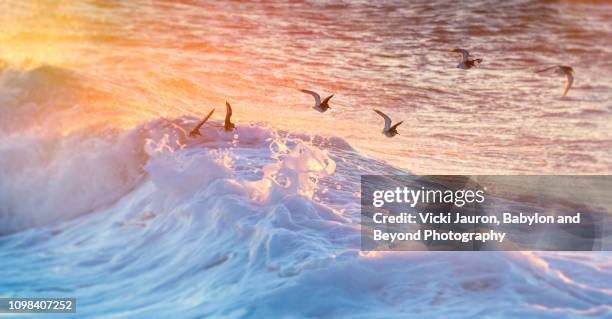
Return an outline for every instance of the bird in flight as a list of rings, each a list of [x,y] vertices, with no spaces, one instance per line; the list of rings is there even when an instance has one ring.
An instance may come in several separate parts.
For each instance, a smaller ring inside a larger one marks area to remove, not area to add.
[[[327,110],[331,108],[328,103],[330,99],[335,95],[333,94],[327,97],[321,101],[321,98],[319,94],[315,92],[308,90],[301,89],[300,91],[304,93],[308,94],[314,97],[315,101],[313,108],[314,109],[322,113],[327,111]]]
[[[403,123],[403,121],[401,121],[393,125],[392,126],[392,122],[391,118],[382,112],[378,110],[375,109],[373,110],[383,118],[385,122],[384,127],[381,133],[388,137],[393,137],[400,134],[397,131],[397,127]]]
[[[565,75],[566,77],[566,83],[564,89],[564,91],[562,97],[566,97],[568,92],[572,86],[574,79],[573,73],[574,71],[572,67],[563,65],[557,65],[536,71],[536,73],[540,73],[548,71],[554,69],[556,74],[561,75]]]
[[[205,118],[189,133],[189,136],[194,138],[201,135],[199,131],[199,129],[203,126],[213,113],[215,109],[213,108]]]
[[[457,64],[457,68],[465,69],[469,69],[478,65],[484,60],[480,58],[474,59],[470,59],[470,54],[467,50],[459,48],[455,48],[450,50],[452,52],[459,53],[462,55],[462,59],[458,65]]]
[[[231,131],[235,129],[235,124],[231,122],[232,110],[231,106],[226,100],[226,114],[224,124],[224,130],[227,131]]]

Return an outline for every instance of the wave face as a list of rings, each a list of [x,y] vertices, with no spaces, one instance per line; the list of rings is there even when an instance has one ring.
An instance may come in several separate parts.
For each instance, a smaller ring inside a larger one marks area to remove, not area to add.
[[[13,119],[0,140],[0,286],[3,296],[75,296],[78,300],[78,318],[144,318],[180,316],[184,318],[260,318],[345,317],[402,318],[408,315],[419,318],[463,318],[495,313],[502,317],[547,317],[551,318],[608,317],[611,295],[609,281],[610,254],[470,252],[444,253],[407,252],[387,253],[360,253],[359,208],[360,174],[407,173],[361,154],[340,138],[296,134],[275,130],[260,124],[241,124],[232,134],[222,131],[218,120],[201,128],[202,138],[190,139],[186,135],[199,119],[193,117],[159,118],[126,130],[93,125],[64,132],[31,125],[25,106],[44,112],[54,105],[21,100],[25,95],[4,93],[4,100],[10,102],[1,111]],[[39,91],[50,96],[84,85],[77,75],[76,81]],[[57,111],[68,119],[72,113],[89,111],[73,108]],[[39,69],[20,74],[27,79],[39,77]],[[38,123],[50,124],[50,120],[40,116]]]
[[[211,125],[202,129],[203,139],[188,139],[185,134],[198,121],[194,118],[159,119],[124,132],[90,135],[76,133],[58,140],[21,139],[22,149],[3,147],[2,177],[0,257],[0,285],[4,294],[24,296],[74,296],[78,298],[78,317],[121,318],[169,317],[179,313],[185,318],[218,317],[232,318],[309,317],[371,317],[388,318],[405,316],[459,318],[495,313],[501,316],[566,318],[607,316],[610,310],[609,255],[558,253],[359,253],[359,173],[394,172],[393,168],[359,155],[339,139],[292,137],[258,126],[241,126],[232,134]],[[54,155],[42,164],[26,154],[43,150]]]
[[[109,2],[78,2],[62,5],[23,1],[16,4],[0,2],[3,47],[0,64],[0,296],[77,297],[79,318],[242,318],[463,318],[468,317],[607,318],[611,310],[610,253],[422,252],[360,253],[359,186],[361,174],[407,174],[399,166],[432,173],[487,170],[599,172],[610,169],[610,108],[600,106],[611,101],[608,48],[592,50],[592,38],[609,38],[608,11],[595,4],[517,3],[478,2],[465,8],[428,1],[404,9],[401,3],[354,2],[343,4],[269,1],[257,6],[243,1],[171,3]],[[558,43],[570,43],[573,62],[584,61],[573,99],[551,102],[558,79],[533,80],[523,69],[564,59]],[[449,43],[458,43],[468,31],[475,45],[492,63],[492,69],[455,76],[445,57],[431,53]],[[185,137],[198,119],[184,114],[200,114],[207,105],[222,105],[226,93],[241,102],[234,104],[237,130],[231,134],[221,131],[217,119],[202,128],[202,139]],[[417,122],[398,139],[381,141],[379,122],[373,122],[369,105],[389,105],[395,114],[413,114]],[[312,85],[312,74],[320,74],[318,85],[337,92],[334,113],[328,117],[303,112],[311,102],[293,89]],[[506,51],[522,55],[533,51],[547,58],[515,59],[511,68],[499,72]],[[483,24],[480,16],[499,11],[510,12]],[[486,116],[473,119],[473,106],[486,105]],[[507,83],[520,83],[501,94],[497,87]],[[466,93],[455,83],[460,81],[477,89]],[[527,128],[516,116],[522,114],[534,128]],[[542,39],[544,31],[562,36]],[[583,11],[592,18],[583,25]],[[228,18],[227,11],[244,13]],[[500,32],[508,41],[498,43]]]

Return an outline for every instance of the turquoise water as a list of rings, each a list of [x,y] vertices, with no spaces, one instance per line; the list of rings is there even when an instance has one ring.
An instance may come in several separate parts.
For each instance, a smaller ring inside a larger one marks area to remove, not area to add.
[[[610,317],[612,255],[608,253],[535,252],[439,253],[414,252],[360,253],[360,174],[446,173],[603,174],[610,173],[612,76],[610,4],[594,3],[512,1],[503,4],[481,1],[468,5],[432,1],[407,4],[400,2],[257,2],[89,2],[34,1],[0,3],[0,210],[0,296],[77,297],[78,318],[242,318],[365,317],[390,318],[541,317],[549,318]],[[575,85],[566,99],[560,99],[564,78],[533,74],[537,68],[558,63],[571,64],[576,70]],[[464,46],[485,60],[479,69],[459,70],[449,47]],[[312,100],[296,89],[307,88],[334,95],[331,111],[321,114],[310,109]],[[403,123],[399,136],[390,140],[381,134],[382,121],[372,110],[375,106]],[[232,102],[237,130],[229,134],[220,130],[225,100]],[[201,116],[214,107],[216,112],[198,140],[185,136]]]

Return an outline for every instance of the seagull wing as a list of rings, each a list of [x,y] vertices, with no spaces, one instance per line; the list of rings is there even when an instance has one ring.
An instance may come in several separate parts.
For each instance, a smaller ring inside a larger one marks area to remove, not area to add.
[[[230,120],[231,120],[232,113],[232,109],[230,104],[226,101],[226,114],[225,119],[224,126],[227,127],[231,124]]]
[[[562,96],[565,97],[572,86],[574,79],[574,78],[571,72],[567,72],[565,73],[566,77],[566,83],[563,94]]]
[[[325,98],[322,102],[322,103],[326,103],[330,101],[329,100],[335,95],[333,94]]]
[[[315,92],[308,90],[302,89],[301,92],[308,94],[314,97],[315,101],[315,106],[319,106],[321,103],[321,99],[320,95]]]
[[[190,132],[190,135],[194,134],[198,134],[197,133],[202,126],[203,126],[213,113],[214,111],[214,107],[205,118]]]
[[[536,73],[540,73],[548,71],[559,67],[557,66],[553,66],[551,67],[550,67],[536,71]]]
[[[402,121],[399,122],[393,125],[390,129],[398,129],[396,128],[404,122]]]
[[[384,129],[386,131],[388,131],[391,126],[392,121],[391,121],[390,117],[385,114],[382,112],[378,110],[374,109],[374,111],[382,117],[383,117],[385,122]]]
[[[454,52],[461,53],[462,55],[462,61],[467,61],[470,55],[469,51],[459,48],[457,48],[453,50]]]

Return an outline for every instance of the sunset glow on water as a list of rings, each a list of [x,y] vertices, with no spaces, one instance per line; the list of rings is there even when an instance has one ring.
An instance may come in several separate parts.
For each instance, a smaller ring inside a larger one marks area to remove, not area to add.
[[[0,11],[0,296],[68,296],[78,298],[78,318],[363,318],[429,318],[609,318],[612,307],[612,255],[608,252],[368,252],[360,249],[361,176],[366,175],[414,174],[531,175],[609,175],[612,169],[612,5],[604,1],[474,1],[469,3],[442,1],[105,1],[1,1]],[[567,97],[562,98],[565,76],[535,71],[558,64],[573,66],[575,79]],[[456,68],[460,58],[449,49],[466,48],[483,63],[469,70]],[[313,98],[298,89],[314,90],[324,97],[333,94],[327,113],[313,110]],[[392,139],[382,134],[384,122],[374,108],[403,123]],[[504,184],[516,196],[538,191],[538,185]],[[227,100],[233,108],[234,131],[222,130]],[[212,118],[191,137],[195,125],[214,108]],[[593,186],[595,197],[607,195],[605,186]],[[532,205],[558,208],[546,198]]]
[[[240,1],[207,2],[91,2],[33,1],[2,4],[0,57],[12,68],[54,67],[75,76],[79,86],[66,88],[85,100],[79,100],[81,112],[72,112],[80,124],[90,110],[106,125],[131,126],[159,116],[202,115],[211,107],[222,108],[226,99],[234,104],[236,120],[245,123],[261,123],[292,132],[342,137],[364,153],[417,173],[598,173],[610,171],[612,78],[611,47],[599,44],[612,41],[611,13],[607,4],[521,1],[504,4],[482,1],[469,6],[426,2],[404,5],[397,3],[344,2],[244,3]],[[554,64],[571,64],[576,70],[576,82],[568,98],[560,99],[564,77],[536,75],[533,71]],[[381,109],[404,122],[401,135],[392,141],[380,137],[381,120],[371,109]],[[296,90],[302,87],[333,95],[333,110],[324,116],[311,111],[311,97]],[[485,61],[478,70],[456,70],[457,57],[447,50],[458,46],[467,48]],[[54,73],[47,85],[57,85],[65,78]]]

